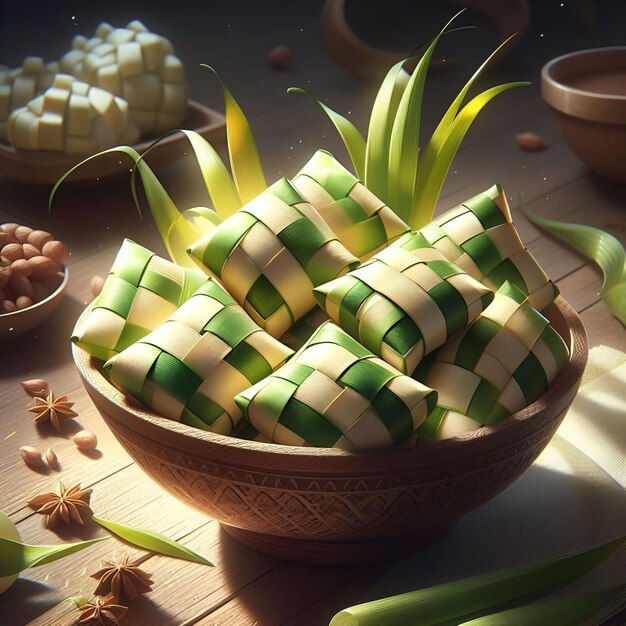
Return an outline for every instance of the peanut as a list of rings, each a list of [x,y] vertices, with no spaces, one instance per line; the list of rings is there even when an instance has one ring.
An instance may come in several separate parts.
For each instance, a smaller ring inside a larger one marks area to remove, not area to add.
[[[48,278],[55,275],[60,269],[60,265],[47,256],[40,255],[28,259],[32,269],[32,277],[35,279],[41,279]]]
[[[12,272],[8,285],[9,290],[17,297],[22,296],[26,296],[32,300],[33,295],[33,289],[30,280],[24,276],[19,272]]]
[[[0,226],[0,230],[10,234],[12,236],[13,236],[15,231],[20,225],[15,223],[6,223],[1,225]]]
[[[74,435],[73,440],[75,444],[80,450],[85,451],[89,451],[94,450],[97,446],[97,438],[95,434],[91,431],[87,430],[82,430]]]
[[[28,243],[24,243],[23,246],[24,259],[29,259],[42,254],[39,249],[33,245]]]
[[[32,268],[29,262],[25,259],[18,259],[11,264],[11,270],[19,272],[26,277],[30,276],[32,272]]]
[[[273,48],[267,55],[267,64],[273,68],[285,68],[292,58],[293,54],[290,48],[284,45],[280,45]]]
[[[9,299],[6,299],[1,302],[0,303],[0,309],[5,313],[10,313],[16,311],[16,306],[14,302]]]
[[[2,231],[0,231],[0,248],[9,243],[14,243],[16,242],[14,237],[10,234],[6,232]]]
[[[52,468],[57,468],[58,466],[58,459],[56,453],[51,449],[53,448],[48,448],[45,454],[45,460],[48,466]]]
[[[29,234],[27,242],[32,245],[41,250],[46,243],[53,240],[54,238],[49,232],[41,230],[34,230]]]
[[[97,276],[93,276],[90,282],[90,288],[92,293],[94,297],[98,296],[101,292],[104,284],[104,278],[100,276],[96,275]]]
[[[45,397],[48,393],[49,386],[47,381],[43,379],[32,379],[24,381],[20,383],[26,393],[32,397]]]
[[[29,307],[32,306],[33,302],[32,298],[27,296],[20,296],[16,299],[15,303],[17,310],[21,310]]]
[[[20,448],[20,452],[25,463],[31,467],[44,467],[44,463],[40,452],[35,448],[31,446],[24,446]]]
[[[42,254],[48,257],[54,261],[59,264],[63,264],[67,258],[67,252],[65,247],[63,243],[56,240],[47,242],[42,249]]]
[[[14,231],[13,235],[18,241],[23,243],[27,241],[28,237],[33,230],[32,228],[25,226],[18,226]]]
[[[536,151],[545,148],[545,143],[544,139],[540,136],[534,133],[527,132],[525,133],[516,134],[515,139],[521,149],[528,151]]]
[[[5,267],[0,265],[0,289],[4,289],[8,284],[12,274],[12,266]]]
[[[2,247],[1,254],[10,261],[14,261],[18,259],[24,258],[24,254],[22,245],[18,243],[9,243]]]

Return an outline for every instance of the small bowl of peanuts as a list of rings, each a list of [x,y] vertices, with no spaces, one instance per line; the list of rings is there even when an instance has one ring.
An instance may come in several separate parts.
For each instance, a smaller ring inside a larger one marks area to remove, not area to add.
[[[54,310],[61,300],[67,284],[68,274],[65,264],[67,253],[65,246],[50,233],[14,223],[0,224],[0,340],[6,340],[24,334],[39,324]]]

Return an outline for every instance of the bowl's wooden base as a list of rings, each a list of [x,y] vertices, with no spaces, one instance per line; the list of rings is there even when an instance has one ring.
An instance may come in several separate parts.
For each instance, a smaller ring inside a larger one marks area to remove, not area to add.
[[[229,535],[242,544],[258,552],[286,560],[317,564],[338,565],[353,564],[389,560],[408,555],[442,539],[448,534],[454,525],[453,523],[436,527],[415,535],[356,541],[328,541],[302,540],[264,534],[233,527],[222,523],[221,527]]]

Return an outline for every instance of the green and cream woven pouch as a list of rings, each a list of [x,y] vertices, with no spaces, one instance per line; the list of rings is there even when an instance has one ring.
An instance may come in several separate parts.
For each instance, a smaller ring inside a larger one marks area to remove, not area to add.
[[[440,216],[416,232],[405,235],[395,244],[408,249],[427,246],[432,246],[439,250],[450,260],[476,279],[495,291],[507,280],[514,284],[529,297],[531,305],[539,310],[550,304],[558,294],[558,290],[523,244],[512,222],[511,215],[503,190],[498,184],[488,190],[471,198]]]
[[[213,279],[208,279],[203,286],[166,321],[153,331],[105,363],[104,370],[111,382],[123,392],[138,400],[159,415],[202,429],[224,434],[230,434],[242,415],[234,400],[235,395],[268,376],[288,358],[293,352],[257,326],[227,292]]]
[[[292,181],[293,185],[300,193],[320,214],[345,247],[357,257],[365,260],[411,229],[396,214],[370,191],[352,174],[345,168],[328,151],[318,150]]]
[[[185,269],[161,257],[127,238],[121,246],[101,292],[92,303],[87,314],[76,325],[71,338],[74,343],[93,356],[105,361],[146,335],[164,321],[208,279],[201,271]]]
[[[326,312],[316,306],[315,308],[294,324],[285,334],[280,337],[280,341],[295,351],[299,350],[309,339],[312,335],[322,324],[330,319]]]
[[[372,354],[333,323],[327,321],[316,331],[305,345],[288,363],[260,382],[239,394],[235,400],[253,426],[264,436],[275,443],[300,446],[335,447],[351,450],[390,447],[405,442],[424,421],[437,400],[433,390],[402,374]]]
[[[314,292],[319,303],[333,320],[368,349],[405,374],[411,374],[425,355],[437,348],[466,327],[493,300],[493,292],[446,259],[441,252],[433,248],[416,249],[412,251],[395,246],[389,246],[360,267],[344,276],[316,288]]]
[[[314,307],[313,287],[333,279],[359,264],[358,260],[340,243],[321,217],[284,177],[223,222],[191,247],[190,252],[192,256],[221,280],[226,288],[256,322],[274,337],[280,337],[298,320]]]
[[[419,436],[434,439],[441,439],[465,433],[493,423],[521,409],[538,399],[547,389],[569,358],[569,351],[563,340],[545,317],[531,306],[526,296],[511,283],[506,282],[497,292],[493,301],[468,328],[422,363],[414,375],[438,392],[438,405],[418,431]]]

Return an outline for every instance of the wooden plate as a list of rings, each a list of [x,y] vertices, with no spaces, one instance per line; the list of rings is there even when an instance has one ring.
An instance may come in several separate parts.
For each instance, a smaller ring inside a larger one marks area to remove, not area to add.
[[[24,183],[52,185],[67,171],[84,157],[45,151],[18,150],[4,143],[0,143],[0,173],[10,178]],[[221,113],[190,100],[188,115],[182,127],[196,131],[210,141],[223,138],[225,134],[225,118]],[[65,184],[69,183],[113,176],[128,172],[128,164],[127,157],[111,154],[96,159],[80,168],[69,177]],[[174,160],[184,152],[185,136],[181,133],[176,133],[164,139],[150,154],[150,166],[156,169]],[[153,137],[132,146],[141,154],[153,141]]]

